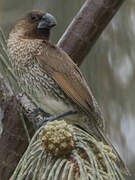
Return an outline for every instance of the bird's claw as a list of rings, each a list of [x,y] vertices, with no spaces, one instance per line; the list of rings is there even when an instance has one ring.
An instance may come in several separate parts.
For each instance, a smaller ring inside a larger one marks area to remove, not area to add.
[[[66,116],[75,114],[78,112],[69,111],[58,115],[55,115],[48,117],[43,118],[43,120],[37,123],[37,126],[40,127],[44,125],[49,121],[52,121],[57,120]]]

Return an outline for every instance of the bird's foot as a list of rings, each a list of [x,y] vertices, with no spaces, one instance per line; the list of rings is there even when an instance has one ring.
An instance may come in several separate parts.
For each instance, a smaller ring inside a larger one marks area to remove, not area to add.
[[[30,117],[32,120],[33,126],[36,131],[38,127],[39,128],[38,122],[41,121],[42,121],[43,117],[48,117],[52,115],[48,113],[43,110],[39,107],[36,108],[32,111],[30,113]],[[34,122],[33,120],[34,118]]]
[[[38,107],[35,109],[34,110],[32,113],[33,117],[35,117],[39,115],[39,114],[43,114],[41,115],[48,117],[52,115],[50,114],[49,113],[44,111],[44,110],[39,107]]]
[[[76,111],[72,112],[74,111],[70,111],[57,115],[55,115],[48,117],[43,118],[43,120],[37,123],[37,126],[40,127],[44,125],[49,121],[53,121],[64,117],[69,115],[73,115],[77,113]]]

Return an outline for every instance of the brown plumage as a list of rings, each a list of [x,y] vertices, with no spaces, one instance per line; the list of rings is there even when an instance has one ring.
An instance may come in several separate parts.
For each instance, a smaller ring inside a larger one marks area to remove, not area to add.
[[[69,111],[77,111],[77,114],[64,117],[68,122],[79,126],[98,139],[102,141],[107,144],[111,145],[105,137],[104,134],[104,124],[100,109],[95,100],[82,74],[77,66],[65,52],[61,49],[52,44],[49,40],[50,34],[50,29],[56,25],[56,21],[53,16],[44,13],[40,11],[33,11],[26,14],[17,24],[10,34],[8,42],[8,47],[11,58],[12,63],[19,80],[20,85],[24,90],[27,93],[32,97],[33,101],[45,111],[53,115],[63,113]],[[125,170],[126,169],[123,163],[118,154],[114,149],[115,153],[118,155],[119,161],[120,166]]]

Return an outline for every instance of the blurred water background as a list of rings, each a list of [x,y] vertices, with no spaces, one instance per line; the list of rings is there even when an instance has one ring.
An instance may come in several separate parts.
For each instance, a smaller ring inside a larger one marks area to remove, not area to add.
[[[85,60],[81,67],[82,70],[85,75],[92,90],[97,100],[101,107],[105,117],[106,123],[106,133],[109,137],[115,146],[130,169],[132,173],[131,177],[127,178],[127,180],[135,180],[135,111],[135,44],[135,0],[127,0],[123,5],[110,23],[100,37]],[[46,11],[52,13],[56,17],[58,25],[53,31],[52,37],[52,41],[56,43],[59,39],[72,19],[78,11],[85,0],[70,0],[66,1],[60,0],[22,0],[24,1],[14,0],[11,1],[7,0],[0,0],[0,25],[3,29],[7,37],[9,32],[15,23],[17,19],[29,10],[38,9]]]

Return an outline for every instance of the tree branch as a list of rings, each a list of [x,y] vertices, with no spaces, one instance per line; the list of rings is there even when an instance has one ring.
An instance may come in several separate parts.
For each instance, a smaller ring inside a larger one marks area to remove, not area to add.
[[[22,125],[19,114],[17,110],[18,108],[15,96],[14,96],[12,91],[9,85],[8,81],[6,81],[0,74],[0,107],[1,111],[3,114],[2,122],[3,124],[3,131],[0,138],[0,179],[7,180],[12,173],[22,155],[26,149],[28,144],[28,141],[26,137],[26,134]]]
[[[66,30],[65,32],[59,41],[57,45],[67,52],[68,55],[73,59],[76,64],[80,65],[83,61],[85,57],[88,53],[102,32],[115,14],[118,10],[124,1],[124,0],[96,0],[86,0],[86,1],[80,10]]]

